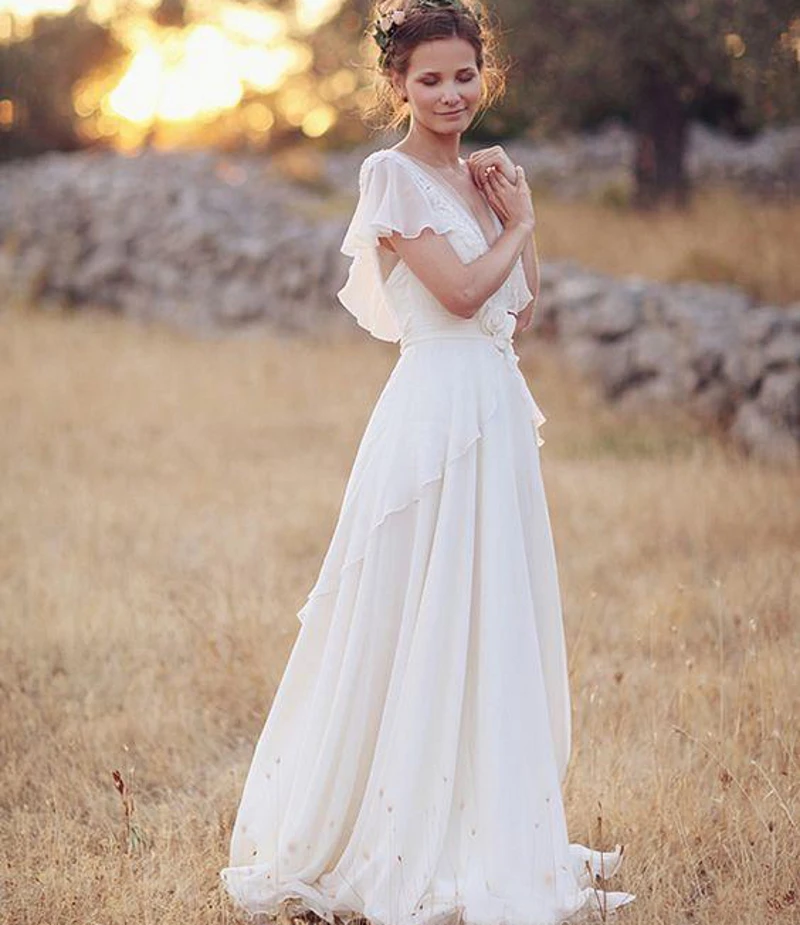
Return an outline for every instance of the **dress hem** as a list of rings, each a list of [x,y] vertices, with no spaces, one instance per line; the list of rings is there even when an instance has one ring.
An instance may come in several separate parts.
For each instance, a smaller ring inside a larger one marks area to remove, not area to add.
[[[390,923],[356,909],[333,906],[323,892],[312,884],[299,880],[290,880],[268,897],[264,897],[255,908],[245,903],[233,890],[227,880],[226,875],[237,868],[227,868],[220,871],[220,878],[229,896],[237,908],[247,916],[253,925],[266,925],[282,918],[281,913],[287,911],[286,907],[295,906],[286,918],[311,912],[330,925],[429,925],[473,925],[465,915],[465,904],[457,904],[435,911],[421,919],[413,912]],[[583,887],[578,894],[579,901],[571,910],[559,913],[547,919],[513,919],[497,921],[496,925],[579,925],[601,921],[636,899],[636,894],[608,890],[594,885]]]

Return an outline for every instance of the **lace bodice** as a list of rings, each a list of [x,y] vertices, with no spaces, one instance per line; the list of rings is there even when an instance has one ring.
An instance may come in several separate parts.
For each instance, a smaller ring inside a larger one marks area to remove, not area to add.
[[[401,348],[422,339],[454,336],[489,337],[499,350],[513,354],[512,339],[516,315],[534,298],[526,282],[521,258],[517,260],[508,278],[471,319],[462,319],[448,311],[424,286],[403,261],[399,261],[384,281],[378,256],[378,237],[397,231],[407,237],[417,237],[426,226],[446,236],[461,260],[467,264],[488,250],[489,245],[477,220],[460,196],[444,182],[437,179],[413,157],[392,149],[383,149],[370,154],[362,164],[359,181],[360,193],[359,201],[342,245],[342,252],[354,258],[346,285],[339,293],[339,299],[372,334],[381,339],[400,342]],[[493,215],[498,232],[502,229],[499,220]]]

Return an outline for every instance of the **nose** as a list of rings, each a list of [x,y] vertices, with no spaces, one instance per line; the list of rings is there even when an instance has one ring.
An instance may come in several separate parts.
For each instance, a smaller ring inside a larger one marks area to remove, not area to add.
[[[458,104],[460,98],[460,94],[455,87],[445,87],[443,91],[441,98],[442,103],[447,106],[452,106]]]

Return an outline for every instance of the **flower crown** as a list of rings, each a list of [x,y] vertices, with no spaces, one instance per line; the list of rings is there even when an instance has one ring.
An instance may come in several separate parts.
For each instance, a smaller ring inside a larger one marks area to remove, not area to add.
[[[433,10],[451,9],[469,13],[480,25],[481,19],[480,11],[471,9],[461,0],[403,0],[384,0],[378,7],[372,35],[380,49],[378,63],[382,68],[386,65],[393,37],[398,27],[403,24],[409,10],[417,8],[425,8]]]

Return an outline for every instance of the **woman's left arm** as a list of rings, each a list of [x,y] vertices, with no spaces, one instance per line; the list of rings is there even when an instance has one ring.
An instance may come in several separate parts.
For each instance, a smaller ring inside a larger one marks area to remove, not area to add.
[[[511,183],[516,183],[516,172],[512,161],[500,144],[473,152],[466,161],[474,182],[484,193],[489,171],[496,170],[502,172]],[[533,298],[516,316],[517,320],[514,334],[525,332],[532,322],[533,313],[540,289],[540,270],[534,232],[531,232],[530,237],[521,255],[526,281]]]
[[[484,194],[489,171],[497,170],[504,174],[509,183],[516,183],[517,175],[513,162],[500,144],[474,151],[467,159],[467,164],[474,183]],[[521,254],[525,278],[533,298],[517,315],[517,324],[513,331],[515,335],[527,330],[533,320],[533,312],[538,298],[541,281],[539,270],[539,256],[536,251],[536,239],[532,230],[529,240]]]
[[[533,231],[521,255],[526,281],[533,298],[517,316],[517,321],[514,334],[523,333],[532,323],[533,313],[540,289],[540,269],[534,233]]]

